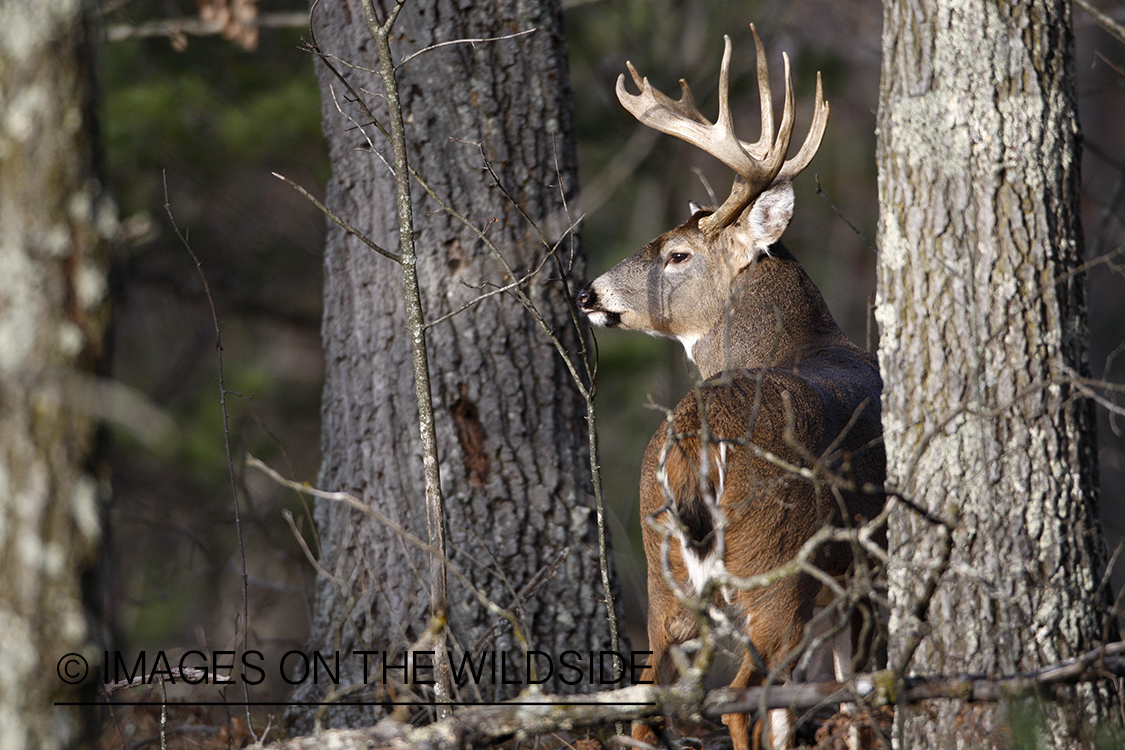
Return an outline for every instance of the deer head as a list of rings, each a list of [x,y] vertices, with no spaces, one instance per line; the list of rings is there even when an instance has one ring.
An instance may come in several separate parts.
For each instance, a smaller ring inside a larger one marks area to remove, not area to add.
[[[734,133],[729,101],[730,36],[726,36],[720,76],[718,120],[713,124],[699,112],[687,83],[681,80],[681,98],[676,102],[657,90],[629,64],[628,69],[641,94],[628,94],[623,73],[618,79],[616,93],[623,106],[643,124],[691,143],[735,170],[736,176],[730,195],[716,210],[697,211],[687,222],[656,239],[587,286],[578,296],[578,304],[596,326],[636,330],[678,339],[706,378],[733,366],[741,367],[790,364],[791,354],[821,346],[823,336],[839,333],[818,293],[790,255],[776,243],[792,219],[794,199],[790,181],[808,165],[819,147],[829,113],[818,72],[813,123],[803,145],[793,158],[785,161],[794,123],[793,95],[787,55],[785,59],[785,102],[779,131],[775,134],[767,61],[757,30],[751,25],[756,47],[762,126],[761,137],[754,143],[743,142]],[[755,272],[764,259],[772,260],[769,279]],[[778,312],[782,316],[780,337],[768,334],[778,326]]]

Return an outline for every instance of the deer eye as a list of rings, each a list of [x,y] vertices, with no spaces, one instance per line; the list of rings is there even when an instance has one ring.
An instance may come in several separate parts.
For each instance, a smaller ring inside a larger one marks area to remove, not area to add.
[[[671,253],[666,263],[676,265],[684,263],[691,258],[691,254],[684,252]]]

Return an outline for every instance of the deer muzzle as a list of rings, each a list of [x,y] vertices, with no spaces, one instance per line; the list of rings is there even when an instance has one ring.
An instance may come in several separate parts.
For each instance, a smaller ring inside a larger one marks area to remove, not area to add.
[[[612,328],[621,325],[621,313],[605,309],[602,305],[592,282],[579,292],[576,301],[579,308],[589,319],[592,324],[599,327]]]

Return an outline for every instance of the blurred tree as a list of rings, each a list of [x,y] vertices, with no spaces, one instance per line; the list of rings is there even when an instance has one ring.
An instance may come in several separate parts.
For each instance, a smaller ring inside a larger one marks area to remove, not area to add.
[[[1105,549],[1099,525],[1093,410],[1077,382],[1087,375],[1087,334],[1082,236],[1078,212],[1079,142],[1070,2],[1059,0],[1017,4],[936,1],[921,3],[885,2],[878,159],[881,197],[878,319],[881,325],[880,360],[885,381],[884,420],[890,485],[947,524],[950,531],[901,505],[891,522],[891,663],[907,673],[1011,675],[1076,656],[1103,640]],[[897,739],[903,747],[1008,747],[1011,719],[1002,708],[939,700],[925,709],[907,710]],[[1109,706],[1105,687],[1083,686],[1059,704],[1046,707],[1044,747],[1079,747]]]
[[[97,676],[100,651],[98,625],[90,621],[91,575],[100,547],[102,523],[97,481],[91,472],[95,427],[92,411],[103,399],[94,373],[102,358],[106,311],[106,233],[115,231],[115,213],[101,190],[93,109],[92,60],[88,32],[92,3],[60,0],[31,4],[18,0],[0,2],[0,235],[0,568],[0,618],[4,655],[0,678],[0,745],[6,748],[62,748],[80,742],[87,731],[82,708],[54,706],[57,701],[91,700],[94,681],[85,679],[88,668]]]
[[[457,666],[461,654],[510,651],[521,664],[524,646],[557,656],[570,649],[585,654],[611,648],[599,570],[583,406],[563,362],[530,315],[509,295],[494,295],[465,310],[460,309],[484,293],[511,282],[474,231],[453,218],[415,184],[415,228],[425,315],[431,321],[456,312],[427,331],[438,444],[447,513],[448,556],[476,590],[519,618],[520,636],[484,607],[453,575],[449,579],[449,628]],[[575,351],[578,343],[565,286],[585,273],[567,205],[576,192],[576,160],[561,8],[556,0],[462,4],[430,0],[403,5],[392,39],[411,165],[442,200],[485,230],[519,277],[535,272],[522,286],[554,331]],[[401,269],[334,226],[326,247],[324,340],[327,366],[323,411],[321,488],[350,491],[422,539],[427,538],[422,462],[411,358],[403,308]],[[384,651],[369,664],[367,700],[387,700],[393,694],[377,689],[385,662],[392,682],[402,682],[403,655],[427,630],[426,555],[387,527],[337,503],[321,502],[316,509],[321,565],[331,576],[318,580],[310,651]],[[399,227],[389,145],[325,64],[319,68],[333,173],[327,192],[327,206],[383,247],[396,250]],[[312,26],[322,50],[381,120],[386,113],[374,42],[365,20],[343,2],[314,3]],[[494,699],[513,695],[518,685],[463,685],[462,699]],[[371,709],[344,707],[327,715],[333,725],[371,722]],[[299,701],[322,698],[325,687],[306,684],[294,695]],[[311,713],[297,709],[290,715],[298,729],[309,729]],[[544,686],[552,690],[590,689],[588,683],[568,687],[555,677]],[[360,662],[343,682],[363,682]],[[536,581],[563,557],[557,576]],[[547,253],[558,243],[558,265]],[[380,16],[395,4],[376,4]]]

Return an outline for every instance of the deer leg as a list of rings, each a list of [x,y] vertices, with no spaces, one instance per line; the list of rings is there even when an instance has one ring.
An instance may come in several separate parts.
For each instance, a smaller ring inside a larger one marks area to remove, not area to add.
[[[722,720],[729,730],[734,750],[759,750],[763,748],[790,748],[794,734],[793,719],[791,712],[786,709],[773,709],[768,712],[768,721],[760,720],[756,722],[751,733],[747,715],[740,713],[723,714]],[[742,688],[756,686],[762,684],[762,677],[754,667],[751,659],[748,654],[743,660],[738,673],[731,684],[731,688]]]
[[[656,685],[661,684],[659,677],[660,670],[659,666],[667,651],[667,643],[655,637],[650,621],[649,648],[651,652],[645,667],[642,671],[640,679],[641,684],[650,683]],[[646,722],[633,722],[631,730],[632,739],[653,746],[661,744],[656,729],[663,726],[663,718],[655,718]]]
[[[740,713],[731,713],[722,715],[722,722],[727,726],[730,733],[734,750],[750,750],[751,746],[758,749],[760,745],[761,726],[755,726],[753,739],[750,736],[747,715]],[[743,688],[761,683],[761,676],[753,666],[750,656],[746,654],[743,659],[738,672],[731,684],[731,688]]]
[[[870,656],[871,646],[870,624],[864,621],[869,615],[861,609],[851,613],[849,626],[837,633],[833,640],[833,662],[836,681],[842,683],[847,682],[855,675],[856,653],[860,655],[859,664],[863,664]],[[874,741],[869,727],[862,727],[856,721],[856,703],[842,703],[839,707],[839,714],[846,718],[847,733],[845,743],[848,750],[858,750],[862,747],[870,747]]]
[[[805,624],[811,619],[819,584],[810,578],[799,576],[776,584],[764,593],[743,592],[742,608],[746,615],[746,635],[758,650],[765,669],[771,671],[788,658],[801,643]],[[747,730],[748,720],[744,714],[724,714],[723,720],[730,730],[735,750],[793,747],[795,735],[795,721],[792,712],[786,709],[774,709],[757,721],[751,738]],[[751,653],[746,653],[732,687],[738,688],[761,684],[766,676],[755,668]]]
[[[774,750],[779,750],[794,747],[795,722],[792,712],[787,709],[773,709],[769,711],[768,718],[769,735],[760,746]],[[764,725],[765,721],[758,722]]]
[[[655,727],[662,727],[663,723],[663,719],[656,719],[648,723],[634,722],[632,727],[631,734],[632,739],[654,747],[662,745]]]
[[[650,655],[641,674],[640,682],[661,685],[672,684],[676,679],[669,651],[670,647],[684,642],[699,635],[698,628],[694,621],[675,599],[672,593],[664,584],[660,573],[649,570],[649,596],[650,600],[648,630]],[[662,728],[664,719],[660,718],[645,722],[633,722],[631,733],[633,739],[652,745],[660,743],[657,730]]]
[[[855,650],[853,627],[845,627],[834,636],[832,643],[832,653],[834,672],[836,681],[842,683],[847,682],[853,675],[853,658]],[[850,750],[856,750],[859,746],[858,730],[854,723],[855,703],[841,703],[838,709],[839,713],[847,719],[846,724],[847,728],[846,747]]]
[[[662,684],[659,677],[661,663],[666,657],[668,644],[664,627],[653,627],[655,613],[650,611],[649,634],[649,649],[651,653],[643,670],[640,679],[641,684],[650,683],[656,685]],[[632,739],[654,746],[658,745],[659,740],[655,727],[663,726],[663,719],[659,718],[646,722],[634,722],[631,731]]]

